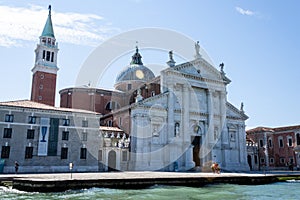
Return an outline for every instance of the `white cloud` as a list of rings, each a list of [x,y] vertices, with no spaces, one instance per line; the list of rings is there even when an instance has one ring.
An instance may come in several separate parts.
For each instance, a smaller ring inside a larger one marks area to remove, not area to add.
[[[239,7],[235,7],[237,12],[238,12],[243,15],[246,15],[251,16],[255,14],[253,11],[247,10],[244,9]]]
[[[0,46],[8,47],[15,46],[22,46],[29,41],[37,41],[42,32],[44,26],[48,15],[48,10],[39,6],[33,5],[27,8],[21,7],[0,6]],[[105,23],[102,16],[92,14],[70,13],[60,13],[52,10],[52,20],[56,39],[60,42],[84,45],[93,46],[97,45],[113,33],[118,32],[120,30],[109,25],[100,25]]]

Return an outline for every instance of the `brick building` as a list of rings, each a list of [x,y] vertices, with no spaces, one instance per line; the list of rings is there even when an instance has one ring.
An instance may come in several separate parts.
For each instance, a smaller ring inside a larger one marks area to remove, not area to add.
[[[261,170],[264,166],[268,169],[288,169],[289,166],[291,170],[292,169],[298,167],[299,167],[300,161],[300,153],[299,155],[300,147],[300,125],[291,126],[271,128],[267,127],[259,127],[246,131],[247,137],[253,141],[258,144],[259,167]]]

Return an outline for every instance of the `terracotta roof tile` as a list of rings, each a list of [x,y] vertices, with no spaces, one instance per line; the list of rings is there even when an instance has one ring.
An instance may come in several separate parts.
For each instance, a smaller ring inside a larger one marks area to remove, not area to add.
[[[69,108],[65,108],[57,107],[52,106],[40,103],[28,100],[18,100],[14,101],[0,102],[0,106],[8,106],[26,108],[39,109],[57,111],[72,112],[92,114],[98,114],[100,113],[85,110]]]
[[[279,132],[291,130],[300,129],[300,125],[295,125],[293,126],[276,127],[274,128],[264,127],[258,127],[251,129],[250,129],[245,132],[248,134],[254,133],[265,132]]]

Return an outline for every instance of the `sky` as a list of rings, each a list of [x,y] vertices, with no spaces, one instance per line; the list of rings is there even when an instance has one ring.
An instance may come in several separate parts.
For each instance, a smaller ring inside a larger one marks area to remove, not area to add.
[[[6,101],[26,99],[30,98],[32,70],[34,63],[34,52],[48,15],[48,5],[52,4],[52,18],[55,36],[59,46],[58,65],[60,69],[58,72],[56,106],[60,106],[58,91],[64,88],[74,86],[79,72],[89,55],[100,45],[111,38],[128,31],[144,28],[153,27],[175,31],[199,42],[217,68],[219,63],[223,62],[226,75],[233,81],[227,86],[228,96],[228,101],[237,107],[243,102],[245,113],[250,117],[246,122],[247,129],[259,126],[274,127],[294,125],[300,124],[300,86],[299,82],[300,66],[298,59],[300,55],[300,15],[298,11],[300,7],[300,2],[296,0],[279,1],[267,0],[191,0],[187,1],[173,0],[160,1],[156,0],[87,0],[83,1],[77,0],[68,1],[54,0],[0,0],[0,54],[1,68],[0,101]],[[153,52],[141,49],[144,64],[150,63],[164,65],[168,58],[167,52]],[[132,52],[121,56],[119,60],[114,62],[114,67],[120,70],[129,64],[131,56],[134,51],[136,41],[132,41]],[[113,70],[110,74],[113,78],[108,78],[109,81],[99,82],[97,87],[106,88],[112,88],[117,73]]]

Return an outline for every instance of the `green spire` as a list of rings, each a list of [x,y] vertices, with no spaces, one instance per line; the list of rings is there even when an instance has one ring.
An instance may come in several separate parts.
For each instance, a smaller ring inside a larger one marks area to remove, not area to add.
[[[55,38],[52,24],[51,15],[51,5],[49,5],[48,10],[49,8],[49,12],[47,20],[45,25],[41,36],[44,36],[51,37]]]

